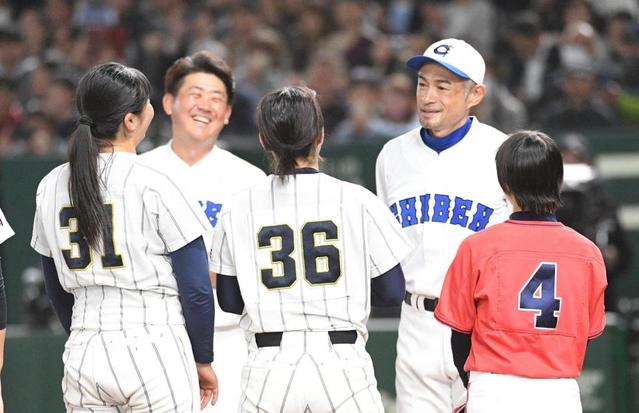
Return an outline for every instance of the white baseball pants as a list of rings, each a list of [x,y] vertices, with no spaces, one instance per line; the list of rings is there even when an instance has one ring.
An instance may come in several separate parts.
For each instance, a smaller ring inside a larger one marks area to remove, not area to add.
[[[453,361],[450,339],[451,335],[450,329],[437,321],[432,312],[403,303],[398,334],[395,384],[397,395],[396,407],[398,413],[451,413],[456,408],[464,404],[466,400],[466,392]]]
[[[467,408],[467,413],[504,413],[509,412],[528,413],[551,413],[555,412],[568,413],[581,413],[582,409],[578,384],[575,379],[536,379],[507,375],[477,372],[471,372],[469,380],[469,390]]]

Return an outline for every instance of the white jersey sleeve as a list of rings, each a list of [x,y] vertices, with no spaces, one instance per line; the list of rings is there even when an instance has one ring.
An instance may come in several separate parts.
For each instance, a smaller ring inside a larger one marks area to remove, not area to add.
[[[212,246],[210,254],[210,261],[209,268],[211,272],[228,276],[236,276],[237,272],[234,261],[231,246],[233,234],[230,229],[227,232],[227,226],[230,226],[229,211],[224,209],[216,227],[213,232],[213,237]]]
[[[209,229],[209,224],[197,205],[183,194],[174,182],[167,178],[165,183],[158,188],[147,190],[143,197],[148,213],[156,219],[157,229],[165,244],[168,251],[172,252],[183,247],[200,236],[204,236]]]
[[[35,250],[41,255],[49,257],[52,257],[52,253],[50,245],[48,243],[43,222],[44,222],[42,215],[43,211],[42,204],[46,200],[45,193],[48,188],[46,181],[50,179],[52,175],[55,175],[57,180],[57,176],[62,170],[62,166],[55,169],[39,183],[36,193],[36,207],[34,217],[34,221],[32,233],[31,246]]]
[[[385,176],[384,167],[384,150],[379,155],[376,161],[375,175],[376,179],[376,195],[381,199],[384,204],[386,204]]]
[[[371,199],[366,202],[365,215],[365,228],[367,228],[367,235],[369,259],[371,264],[372,279],[386,272],[398,264],[404,258],[409,254],[413,247],[410,242],[403,233],[401,227],[390,211],[383,204],[383,203],[372,194],[370,194]]]
[[[5,216],[1,209],[0,210],[0,244],[15,234],[13,230],[7,221]]]

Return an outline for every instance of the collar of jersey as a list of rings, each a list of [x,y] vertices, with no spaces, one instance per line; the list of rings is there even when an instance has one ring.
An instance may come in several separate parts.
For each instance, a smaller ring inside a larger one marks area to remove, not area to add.
[[[172,146],[173,142],[172,138],[166,145],[172,157],[182,164],[188,168],[194,167],[202,162],[206,159],[213,156],[217,156],[219,149],[216,143],[211,150],[201,159],[192,165],[190,165],[185,161],[174,151]]]
[[[316,169],[311,167],[306,167],[302,168],[295,168],[295,174],[311,174],[318,173],[320,172]]]
[[[458,143],[468,132],[472,124],[472,118],[468,117],[467,122],[463,125],[446,136],[441,138],[432,136],[428,133],[427,129],[423,128],[420,129],[420,134],[423,142],[427,146],[438,153],[438,154]]]
[[[544,214],[536,214],[531,212],[521,211],[513,212],[510,216],[510,220],[531,221],[545,221],[556,222],[557,220],[555,214],[548,213]]]
[[[135,153],[128,152],[124,151],[114,151],[112,152],[99,152],[98,155],[102,158],[107,159],[113,157],[111,156],[128,157],[135,157],[139,156]]]

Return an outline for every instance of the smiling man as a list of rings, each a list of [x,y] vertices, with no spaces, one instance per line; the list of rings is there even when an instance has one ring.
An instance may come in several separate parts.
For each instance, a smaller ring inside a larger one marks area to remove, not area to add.
[[[465,403],[465,389],[458,373],[451,348],[451,329],[436,321],[433,315],[447,270],[461,241],[469,235],[506,219],[509,214],[509,207],[497,180],[495,156],[498,147],[506,138],[505,134],[469,115],[471,109],[481,103],[486,91],[483,83],[485,64],[481,55],[469,43],[456,39],[445,39],[430,45],[424,53],[408,60],[407,66],[417,72],[418,82],[416,96],[420,127],[389,141],[382,150],[377,160],[376,170],[377,194],[393,212],[407,235],[418,247],[401,263],[405,272],[407,293],[402,307],[397,346],[396,373],[397,411],[401,413],[459,411]],[[454,333],[452,337],[455,344],[469,345],[469,338]]]
[[[218,136],[230,119],[235,92],[233,75],[228,65],[221,59],[209,52],[201,51],[190,56],[178,59],[165,73],[165,93],[162,101],[164,110],[171,117],[172,131],[172,141],[142,155],[142,159],[150,165],[167,173],[189,194],[199,202],[212,227],[216,225],[219,212],[224,204],[233,194],[247,188],[264,179],[265,174],[256,167],[216,145]],[[243,331],[238,326],[239,316],[221,311],[216,301],[214,348],[216,357],[214,362],[221,390],[215,407],[209,406],[205,412],[233,412],[238,409],[241,390],[241,371],[248,354],[248,350]],[[211,279],[215,289],[215,278]]]

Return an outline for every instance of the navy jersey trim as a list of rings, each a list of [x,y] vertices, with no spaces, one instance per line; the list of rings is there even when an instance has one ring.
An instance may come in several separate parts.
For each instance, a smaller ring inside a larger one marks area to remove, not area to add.
[[[544,214],[536,214],[531,212],[523,211],[517,211],[519,212],[514,212],[510,215],[510,219],[514,220],[527,221],[544,221],[557,222],[557,218],[556,218],[555,214],[550,213]]]
[[[420,129],[420,134],[423,142],[427,146],[438,153],[438,154],[460,142],[467,134],[472,124],[472,118],[468,117],[467,122],[463,125],[446,136],[441,138],[430,135],[427,129],[423,128]]]
[[[306,167],[302,168],[295,168],[295,174],[313,174],[318,173],[320,172],[316,169],[311,167]]]

